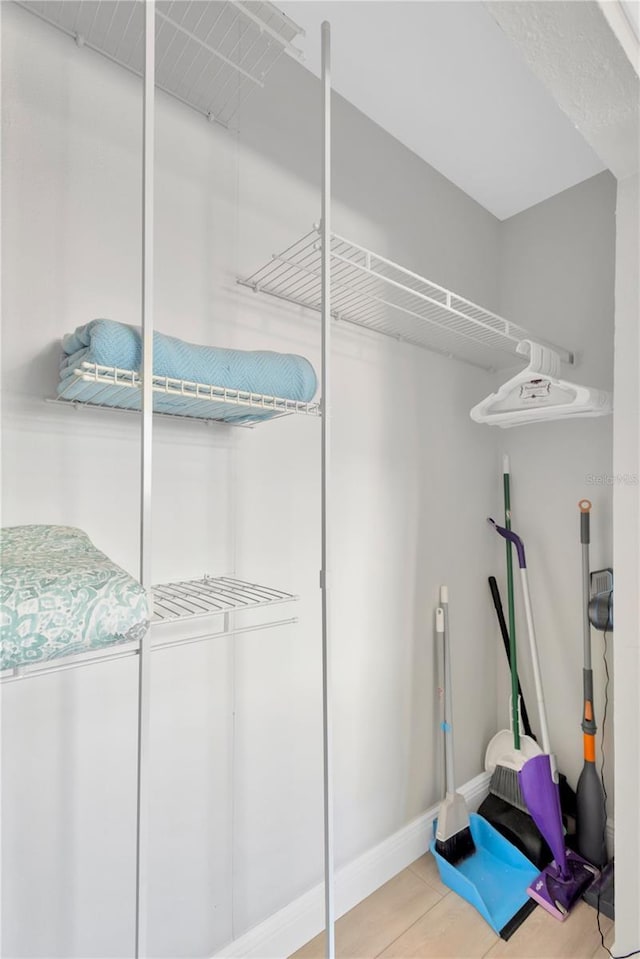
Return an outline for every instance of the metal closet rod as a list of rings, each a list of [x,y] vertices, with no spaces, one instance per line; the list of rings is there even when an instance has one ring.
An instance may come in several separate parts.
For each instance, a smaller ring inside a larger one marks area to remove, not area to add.
[[[143,126],[142,175],[142,307],[141,313],[142,343],[141,377],[142,381],[140,492],[140,582],[147,592],[149,607],[153,611],[151,563],[153,386],[154,190],[155,108],[155,0],[144,0],[144,47],[142,116]],[[148,826],[150,801],[149,748],[150,732],[151,642],[149,630],[140,641],[138,663],[138,709],[136,818],[135,922],[135,958],[142,959],[147,955],[148,896]]]
[[[330,507],[331,419],[330,369],[331,349],[331,277],[330,272],[331,250],[331,32],[329,22],[323,21],[321,29],[322,90],[323,115],[322,120],[322,182],[320,238],[321,244],[321,373],[322,398],[321,439],[321,539],[322,565],[321,573],[322,617],[323,746],[324,853],[325,933],[325,954],[328,959],[335,957],[334,839],[332,703],[330,621],[331,556],[329,530]]]
[[[324,851],[326,954],[329,959],[335,956],[335,930],[333,834],[333,778],[329,588],[330,584],[328,519],[329,515],[330,415],[331,282],[330,275],[331,153],[331,109],[330,24],[325,21],[322,25],[322,78],[323,100],[322,136],[322,309],[321,374],[323,405],[321,444],[321,535],[322,563],[320,580],[322,617],[323,749]],[[153,287],[154,265],[153,237],[155,90],[155,0],[145,0],[144,17],[142,212],[142,383],[140,518],[140,581],[150,595],[152,461],[153,397]],[[140,641],[139,651],[135,906],[135,958],[142,959],[146,955],[148,908],[148,851],[150,679],[150,654],[152,649],[149,631]]]

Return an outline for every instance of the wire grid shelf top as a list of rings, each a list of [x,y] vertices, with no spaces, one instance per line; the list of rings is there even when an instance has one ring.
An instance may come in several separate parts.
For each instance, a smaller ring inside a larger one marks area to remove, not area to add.
[[[320,416],[319,402],[305,402],[165,377],[154,374],[152,387],[154,395],[154,413],[201,420],[217,420],[228,424],[241,426],[292,414]],[[68,378],[63,391],[51,402],[129,411],[141,409],[141,378],[138,372],[84,362]]]
[[[331,239],[331,309],[334,318],[461,360],[490,371],[512,366],[518,361],[516,346],[523,339],[541,340],[515,324],[389,260],[333,233]],[[238,279],[241,285],[317,311],[321,310],[321,244],[318,230],[314,229],[249,277]],[[565,362],[573,362],[573,354],[549,343]]]
[[[180,620],[234,612],[296,601],[298,597],[280,590],[228,577],[205,577],[201,579],[165,584],[151,587],[154,601],[152,625]]]
[[[302,30],[272,4],[263,0],[156,0],[156,86],[208,117],[228,126],[244,99],[257,87],[262,87],[269,71],[285,50],[299,57],[301,53],[292,43]],[[144,52],[144,4],[136,0],[15,0],[19,5],[76,39],[79,45],[91,48],[138,76],[142,76]]]

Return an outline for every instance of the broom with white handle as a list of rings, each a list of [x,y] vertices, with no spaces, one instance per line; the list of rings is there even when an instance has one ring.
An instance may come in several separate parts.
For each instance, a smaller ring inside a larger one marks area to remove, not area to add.
[[[436,610],[436,633],[441,639],[443,650],[444,676],[444,719],[442,726],[444,735],[445,769],[445,798],[441,804],[439,811],[435,846],[437,853],[454,866],[475,853],[476,849],[471,833],[469,816],[464,797],[454,789],[454,765],[452,720],[451,667],[449,640],[448,601],[448,590],[446,586],[440,586],[440,605]]]

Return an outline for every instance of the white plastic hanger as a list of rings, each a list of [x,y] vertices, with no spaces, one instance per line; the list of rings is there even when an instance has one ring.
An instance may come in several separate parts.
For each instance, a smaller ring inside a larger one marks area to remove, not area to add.
[[[551,349],[528,340],[522,340],[515,350],[530,357],[528,366],[473,408],[470,414],[474,421],[507,428],[530,423],[572,418],[607,415],[613,411],[612,395],[608,392],[571,383],[560,378],[561,367],[558,355]]]

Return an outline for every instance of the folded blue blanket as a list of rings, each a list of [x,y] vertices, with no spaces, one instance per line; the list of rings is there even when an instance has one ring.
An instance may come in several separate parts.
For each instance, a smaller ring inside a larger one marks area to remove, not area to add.
[[[317,379],[311,363],[303,356],[266,351],[248,351],[193,345],[177,338],[154,332],[154,351],[153,372],[157,375],[306,402],[313,400],[317,387]],[[140,371],[142,349],[140,330],[108,319],[96,319],[64,337],[58,392],[63,393],[67,379],[83,361],[126,370]]]

